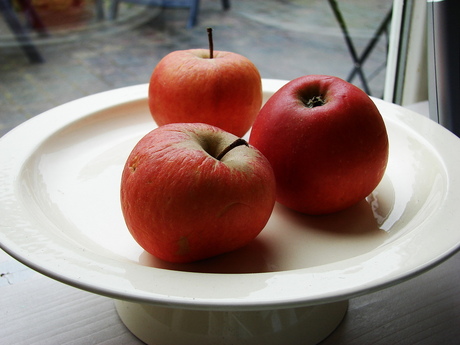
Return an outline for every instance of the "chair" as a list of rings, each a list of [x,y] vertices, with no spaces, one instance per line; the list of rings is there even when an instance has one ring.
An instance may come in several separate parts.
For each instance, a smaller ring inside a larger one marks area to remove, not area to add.
[[[149,6],[159,6],[165,8],[190,8],[190,13],[189,18],[187,24],[187,28],[190,28],[196,25],[197,21],[199,6],[199,0],[112,0],[109,11],[109,19],[114,21],[117,17],[118,13],[118,6],[121,1],[129,3],[144,5]],[[222,5],[224,10],[228,10],[230,7],[230,0],[222,0]]]
[[[368,43],[361,56],[358,56],[344,19],[341,13],[336,0],[329,0],[329,4],[338,22],[342,32],[350,54],[355,65],[346,80],[351,83],[357,74],[361,81],[364,90],[368,95],[372,95],[365,75],[362,69],[364,63],[374,48],[379,39],[387,30],[392,17],[392,7],[387,13],[377,30],[375,32],[372,39]]]
[[[44,60],[40,53],[33,43],[28,34],[28,32],[17,16],[11,4],[11,0],[0,0],[0,10],[7,24],[16,37],[16,39],[31,63],[42,63]],[[35,27],[37,31],[46,36],[46,31],[38,16],[31,5],[29,0],[23,0],[19,2],[23,8],[30,23]]]

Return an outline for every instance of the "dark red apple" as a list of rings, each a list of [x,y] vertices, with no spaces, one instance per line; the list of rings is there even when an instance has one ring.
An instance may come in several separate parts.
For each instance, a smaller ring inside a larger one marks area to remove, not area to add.
[[[385,124],[379,111],[369,96],[359,88],[337,77],[318,75],[309,75],[292,80],[275,93],[262,108],[254,123],[249,141],[264,154],[273,167],[277,184],[277,201],[286,206],[300,212],[314,215],[332,213],[350,207],[366,197],[374,190],[383,177],[388,162],[389,144]]]

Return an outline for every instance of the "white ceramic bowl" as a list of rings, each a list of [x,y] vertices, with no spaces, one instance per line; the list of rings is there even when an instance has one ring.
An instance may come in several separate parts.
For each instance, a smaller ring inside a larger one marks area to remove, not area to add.
[[[333,303],[389,286],[424,272],[447,258],[459,249],[460,241],[458,204],[460,187],[460,140],[444,128],[424,117],[398,106],[374,99],[384,118],[390,138],[390,160],[384,179],[367,200],[344,212],[324,217],[313,217],[297,214],[278,204],[267,226],[254,242],[243,249],[201,262],[183,265],[167,264],[145,253],[131,237],[125,226],[119,204],[119,187],[122,168],[129,153],[140,138],[155,127],[147,107],[147,85],[139,85],[93,95],[59,106],[33,118],[14,129],[0,140],[0,216],[1,222],[0,247],[23,263],[50,277],[76,287],[121,300],[167,308],[208,311],[257,311],[304,307]],[[265,100],[287,81],[263,80]]]

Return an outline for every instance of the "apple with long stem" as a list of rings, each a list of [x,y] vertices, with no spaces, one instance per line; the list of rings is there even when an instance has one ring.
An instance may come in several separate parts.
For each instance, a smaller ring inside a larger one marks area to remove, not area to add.
[[[150,254],[169,262],[189,262],[207,258],[243,247],[250,242],[262,231],[271,215],[275,202],[275,178],[270,164],[262,154],[243,139],[214,126],[198,123],[181,123],[164,125],[155,129],[142,138],[134,148],[127,160],[122,174],[121,189],[121,205],[126,224],[134,239]]]
[[[212,30],[208,28],[209,42],[209,49],[195,49],[174,51],[165,56],[154,69],[149,82],[148,101],[150,112],[154,120],[159,126],[171,123],[205,123],[213,125],[241,137],[249,130],[262,104],[262,87],[260,74],[255,65],[247,58],[239,54],[223,51],[215,51],[213,45]]]
[[[387,166],[389,151],[389,143],[385,123],[378,109],[370,97],[359,88],[337,77],[321,75],[309,75],[292,80],[276,92],[267,102],[261,110],[252,128],[249,142],[261,151],[270,162],[275,172],[277,187],[277,201],[299,212],[316,215],[336,212],[352,206],[370,194],[381,181]]]

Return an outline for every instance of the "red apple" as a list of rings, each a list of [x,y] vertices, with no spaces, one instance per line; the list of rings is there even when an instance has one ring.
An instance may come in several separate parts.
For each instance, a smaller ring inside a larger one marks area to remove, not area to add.
[[[124,167],[121,184],[121,206],[127,226],[134,238],[146,251],[159,258],[171,262],[190,262],[210,257],[245,246],[259,234],[266,224],[274,207],[276,190],[273,171],[269,163],[261,153],[242,139],[211,125],[203,124],[184,123],[166,125],[156,128],[140,140],[131,153]]]
[[[171,123],[199,122],[213,125],[241,137],[249,130],[262,105],[262,89],[261,78],[257,68],[249,59],[236,53],[203,49],[192,49],[172,52],[164,57],[155,68],[150,78],[148,100],[150,111],[153,118],[159,126]]]
[[[277,201],[286,206],[300,212],[314,215],[331,213],[345,209],[355,204],[370,194],[380,182],[384,174],[388,160],[389,146],[386,128],[382,117],[374,103],[366,93],[357,87],[339,78],[321,75],[309,75],[292,80],[273,95],[262,108],[252,128],[249,142],[264,154],[273,167],[277,184]]]

